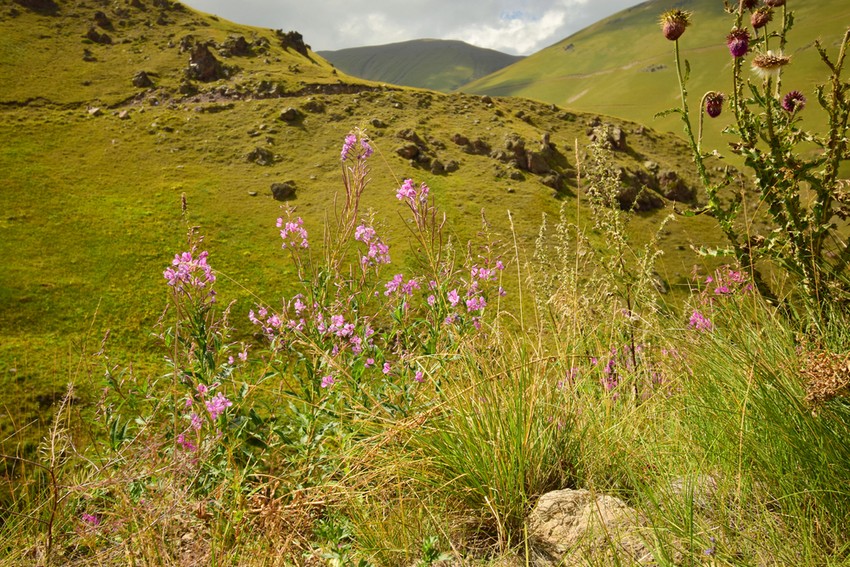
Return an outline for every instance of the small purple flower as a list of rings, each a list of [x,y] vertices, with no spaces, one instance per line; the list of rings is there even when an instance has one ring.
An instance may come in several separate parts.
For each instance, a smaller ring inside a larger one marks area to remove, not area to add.
[[[748,30],[740,28],[734,28],[727,37],[727,45],[732,56],[736,58],[745,56],[749,49],[750,34]]]
[[[100,523],[100,518],[95,514],[83,513],[81,516],[81,520],[87,524],[92,527],[97,527]]]
[[[390,263],[390,259],[388,247],[378,236],[373,228],[364,224],[360,224],[355,230],[354,238],[358,241],[362,242],[369,247],[366,255],[361,258],[361,263],[365,266],[370,266],[376,264],[386,264]]]
[[[806,98],[800,91],[794,90],[787,93],[783,98],[781,104],[784,110],[789,113],[792,114],[801,110],[805,107],[806,102]]]
[[[201,289],[216,281],[216,277],[207,261],[208,255],[208,251],[202,251],[196,259],[191,252],[185,252],[181,254],[176,254],[172,262],[172,267],[166,269],[163,274],[169,285],[182,292],[187,287]]]
[[[350,133],[345,138],[341,153],[341,161],[346,161],[348,158],[357,140],[356,134]]]
[[[336,381],[334,376],[332,375],[334,374],[329,374],[325,376],[324,376],[321,381],[321,388],[328,388],[333,385]]]
[[[447,299],[452,307],[456,307],[460,300],[459,294],[458,294],[457,290],[453,289],[454,290],[449,291],[447,295]]]
[[[308,238],[308,234],[306,230],[303,226],[303,219],[299,217],[292,221],[284,222],[283,218],[278,218],[276,224],[277,228],[281,228],[280,235],[283,241],[282,248],[289,248],[293,249],[299,246],[302,248],[309,248]]]
[[[386,375],[390,374],[391,370],[391,366],[389,362],[385,362],[382,367],[382,373]]]
[[[205,402],[206,408],[210,415],[212,420],[216,420],[227,408],[233,405],[231,401],[226,398],[222,392],[218,392],[215,397]]]
[[[202,425],[202,420],[197,413],[192,413],[190,419],[190,425],[192,429],[197,431],[201,429]]]
[[[422,383],[424,380],[424,376],[423,372],[419,371],[418,370],[415,374],[414,379],[417,383]]]
[[[694,310],[689,320],[689,327],[698,331],[711,331],[713,327],[711,321],[703,315],[697,310]]]
[[[197,448],[191,441],[187,439],[183,433],[182,433],[177,436],[176,440],[179,445],[186,451],[193,452],[197,450]]]
[[[401,201],[406,200],[411,200],[415,199],[416,195],[416,191],[413,180],[408,178],[404,181],[402,185],[397,192],[396,198]]]

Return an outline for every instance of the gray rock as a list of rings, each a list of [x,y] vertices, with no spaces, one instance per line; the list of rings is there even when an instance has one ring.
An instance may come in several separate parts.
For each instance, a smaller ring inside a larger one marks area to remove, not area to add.
[[[418,146],[414,143],[409,143],[400,147],[395,150],[396,154],[405,159],[415,159],[419,156],[420,150]]]
[[[639,536],[640,521],[637,512],[618,498],[585,490],[557,490],[541,496],[528,518],[528,533],[533,545],[534,563],[537,567],[586,565],[589,558],[597,564],[627,564],[654,565],[653,557]]]
[[[285,201],[295,199],[297,195],[296,194],[297,189],[293,180],[280,183],[273,183],[271,186],[271,192],[274,199],[280,201]]]
[[[300,113],[296,108],[289,107],[280,112],[279,119],[288,122],[293,122],[299,119]]]
[[[269,149],[258,147],[247,154],[247,160],[251,162],[266,166],[275,163],[274,155]]]

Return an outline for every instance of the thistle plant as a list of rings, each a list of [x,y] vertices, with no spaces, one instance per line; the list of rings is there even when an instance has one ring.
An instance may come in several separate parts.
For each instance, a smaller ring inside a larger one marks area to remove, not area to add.
[[[776,297],[782,290],[770,287],[760,275],[757,267],[766,265],[779,270],[799,284],[800,296],[815,318],[823,302],[836,301],[845,304],[850,298],[848,271],[850,243],[838,226],[850,216],[850,199],[839,173],[842,161],[848,159],[848,118],[850,114],[849,83],[842,77],[850,35],[849,29],[841,41],[837,55],[830,55],[820,42],[814,43],[829,76],[812,94],[826,113],[826,124],[819,129],[806,129],[800,119],[807,100],[800,87],[784,92],[782,78],[785,67],[794,62],[786,51],[787,35],[795,20],[786,2],[773,0],[760,7],[757,2],[737,2],[726,7],[733,24],[725,39],[731,55],[731,94],[727,99],[734,121],[725,131],[736,139],[729,145],[751,172],[751,181],[757,192],[756,215],[766,217],[769,227],[759,233],[743,216],[749,206],[742,191],[727,199],[733,180],[728,174],[718,181],[709,176],[706,160],[711,154],[702,149],[703,112],[715,117],[722,109],[725,99],[714,92],[706,93],[699,111],[699,131],[694,133],[688,101],[687,81],[691,65],[680,58],[679,35],[669,36],[668,16],[663,17],[664,35],[675,42],[675,59],[682,106],[667,112],[679,112],[700,180],[706,190],[707,206],[690,214],[704,213],[715,217],[730,246],[721,253],[733,255],[739,264],[751,274],[757,287],[767,298]],[[745,68],[745,57],[750,57],[751,74]],[[813,144],[818,151],[808,151]]]

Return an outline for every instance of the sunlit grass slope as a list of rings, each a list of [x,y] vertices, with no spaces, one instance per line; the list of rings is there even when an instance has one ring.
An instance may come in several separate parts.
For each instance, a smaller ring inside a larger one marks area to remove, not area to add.
[[[662,36],[658,22],[660,15],[675,4],[669,1],[650,0],[601,21],[521,61],[460,88],[464,92],[502,96],[520,96],[556,104],[581,111],[613,115],[646,124],[663,131],[681,132],[679,117],[674,115],[656,119],[654,114],[678,105],[680,100],[673,53],[673,44]],[[787,68],[783,81],[784,88],[801,90],[812,101],[811,110],[816,111],[814,86],[828,74],[815,49],[814,41],[819,40],[832,55],[850,23],[850,3],[840,0],[805,2],[790,0],[786,6],[796,17],[797,22],[788,37],[792,63]],[[724,39],[732,24],[731,16],[724,12],[723,3],[718,0],[682,0],[674,6],[692,12],[692,24],[679,40],[683,58],[689,60],[691,72],[688,88],[694,108],[707,90],[728,91],[731,87],[731,58]],[[719,134],[726,122],[720,117],[706,132],[707,139],[716,145],[726,141]]]

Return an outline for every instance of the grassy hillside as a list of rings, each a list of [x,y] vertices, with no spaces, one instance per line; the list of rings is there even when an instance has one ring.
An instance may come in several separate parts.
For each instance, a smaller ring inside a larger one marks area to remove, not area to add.
[[[20,0],[0,5],[0,361],[0,555],[3,565],[462,565],[842,565],[850,555],[850,407],[847,403],[848,306],[809,295],[818,308],[794,314],[761,296],[749,270],[703,263],[690,248],[722,244],[709,214],[667,216],[690,198],[692,163],[681,139],[629,121],[573,112],[551,103],[383,86],[346,76],[306,49],[299,35],[239,26],[160,0],[105,4],[100,0]],[[609,205],[636,201],[638,213]],[[716,180],[719,162],[708,158],[709,175]],[[563,526],[580,526],[578,534],[559,536]]]
[[[395,189],[405,176],[428,183],[463,240],[479,231],[482,209],[498,233],[506,239],[510,209],[521,247],[528,248],[536,237],[543,213],[553,214],[574,195],[575,144],[587,145],[589,117],[525,100],[437,94],[399,88],[384,88],[340,74],[314,53],[300,54],[272,31],[241,26],[162,2],[107,9],[93,1],[59,3],[56,12],[38,12],[17,4],[4,6],[0,15],[0,169],[6,173],[0,180],[0,256],[9,259],[0,277],[0,373],[5,384],[1,400],[22,410],[18,420],[39,422],[71,376],[79,372],[100,373],[83,354],[98,350],[108,329],[114,359],[143,366],[156,358],[151,332],[164,305],[166,291],[161,274],[184,241],[186,226],[181,220],[180,195],[187,196],[189,222],[200,226],[221,276],[221,286],[238,299],[233,315],[242,321],[257,299],[272,304],[293,285],[293,267],[281,253],[274,225],[283,204],[294,205],[312,231],[320,232],[340,185],[339,152],[343,138],[353,127],[364,127],[382,157],[363,201],[385,222],[388,241],[400,243],[407,231],[395,211]],[[626,137],[626,147],[615,155],[622,166],[638,172],[649,159],[663,169],[685,172],[690,168],[679,141],[632,124],[614,121]],[[695,259],[687,246],[715,239],[711,219],[697,217],[672,224],[667,231],[661,277],[674,286],[686,284]],[[543,184],[545,175],[523,171],[489,155],[516,138],[535,150],[547,132],[562,185],[558,192]],[[189,53],[180,46],[190,34],[194,43],[212,42],[210,51],[233,70],[228,77],[207,82],[185,79]],[[101,9],[112,22],[112,44],[97,44],[84,37]],[[285,204],[271,198],[271,183],[294,181],[298,198]],[[644,213],[636,220],[636,234],[643,239],[657,228],[660,213]],[[224,56],[228,36],[243,37],[254,46],[249,54]],[[131,81],[138,71],[147,71],[154,86],[136,88]],[[451,141],[459,134],[491,150],[480,152]],[[414,144],[422,150],[415,160],[399,156],[395,150]],[[451,173],[433,168],[436,162],[458,165]]]
[[[580,111],[612,115],[646,124],[663,131],[681,132],[681,125],[676,114],[655,120],[654,115],[680,103],[672,44],[661,35],[658,17],[674,3],[661,0],[650,0],[601,21],[515,64],[460,88],[466,92],[499,96],[520,96],[556,104]],[[731,57],[724,41],[731,21],[721,2],[712,0],[682,0],[674,6],[693,12],[692,24],[680,40],[683,58],[689,60],[692,70],[688,89],[695,107],[704,92],[710,90],[727,91],[731,84]],[[797,16],[798,23],[789,34],[792,60],[785,73],[783,82],[786,88],[800,90],[814,102],[814,85],[827,75],[813,43],[817,38],[833,54],[850,21],[850,4],[841,0],[829,0],[816,3],[791,1],[786,4]],[[707,142],[721,149],[726,143],[719,133],[726,123],[722,117],[706,133]],[[809,106],[817,114],[816,104]]]
[[[449,92],[464,84],[490,74],[524,58],[488,49],[476,47],[461,41],[423,39],[377,46],[370,46],[330,51],[320,51],[319,54],[340,69],[351,75],[379,82]]]

